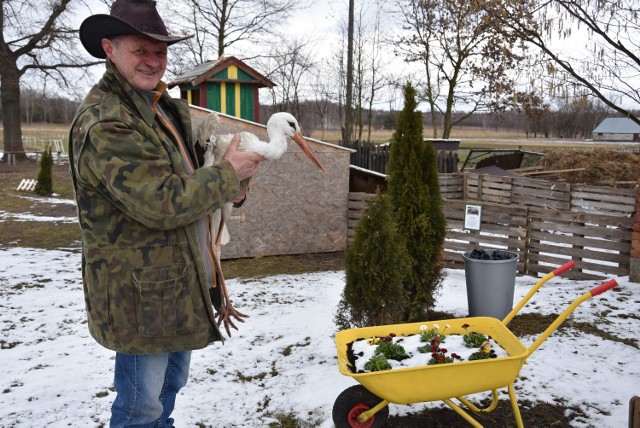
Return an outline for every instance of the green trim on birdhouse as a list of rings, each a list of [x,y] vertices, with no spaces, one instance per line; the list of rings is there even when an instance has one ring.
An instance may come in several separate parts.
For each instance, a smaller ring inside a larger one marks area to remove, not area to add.
[[[211,77],[211,78],[216,79],[227,79],[228,77],[228,68],[226,68],[217,73],[212,76]]]
[[[242,69],[238,68],[238,80],[253,80],[253,77],[244,71]]]
[[[221,89],[220,85],[213,85],[209,84],[211,85],[207,85],[207,108],[217,111],[221,111],[221,107],[222,106],[221,99]]]
[[[225,101],[226,109],[224,112],[231,115],[236,116],[236,96],[235,92],[236,92],[234,83],[226,83],[226,99]]]
[[[251,121],[255,120],[254,109],[254,85],[250,84],[240,84],[240,116],[242,119],[251,120]]]

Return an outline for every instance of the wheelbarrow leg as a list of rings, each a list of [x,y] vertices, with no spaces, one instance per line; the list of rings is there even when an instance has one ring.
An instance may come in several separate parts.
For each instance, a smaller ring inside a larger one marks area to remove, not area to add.
[[[513,383],[508,385],[508,391],[517,427],[522,428],[524,427],[522,419],[516,397],[514,388]]]
[[[482,413],[480,412],[489,413],[493,411],[497,408],[499,401],[499,397],[498,392],[495,388],[492,392],[492,403],[488,407],[484,408],[480,408],[468,400],[464,397],[456,397],[459,401],[472,411],[476,413]]]
[[[479,423],[470,415],[463,409],[455,403],[450,399],[443,399],[442,401],[446,404],[463,418],[471,425],[476,428],[483,428],[483,426]]]
[[[382,400],[382,401],[370,409],[363,412],[358,416],[358,422],[363,423],[367,421],[374,415],[381,410],[390,404],[390,402],[386,400]]]

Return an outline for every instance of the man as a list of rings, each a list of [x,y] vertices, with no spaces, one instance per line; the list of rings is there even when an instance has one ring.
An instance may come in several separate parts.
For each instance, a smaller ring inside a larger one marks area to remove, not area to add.
[[[209,292],[213,276],[205,217],[228,201],[241,201],[239,181],[254,175],[263,158],[254,153],[237,152],[237,137],[218,166],[200,168],[194,149],[188,105],[183,101],[170,98],[161,79],[167,66],[167,46],[192,36],[178,37],[169,35],[152,0],[115,0],[109,15],[92,15],[80,27],[80,40],[90,55],[106,59],[106,71],[97,85],[92,88],[77,112],[70,133],[70,167],[75,189],[83,243],[82,262],[83,284],[90,333],[98,343],[116,352],[114,381],[117,395],[112,406],[111,427],[169,427],[177,393],[187,382],[191,350],[203,348],[220,337]]]

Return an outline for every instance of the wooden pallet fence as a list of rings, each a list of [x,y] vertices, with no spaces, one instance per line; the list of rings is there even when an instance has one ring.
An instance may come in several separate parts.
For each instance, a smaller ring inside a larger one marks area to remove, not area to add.
[[[471,201],[446,200],[444,206],[445,215],[447,222],[447,232],[445,240],[444,257],[445,266],[452,268],[464,268],[462,253],[475,249],[500,249],[512,251],[519,254],[518,271],[523,274],[525,270],[524,264],[525,260],[527,213],[529,208],[521,206],[510,206],[482,203],[481,224],[481,231],[464,230],[465,205]]]
[[[512,182],[512,177],[498,176],[484,174],[464,173],[464,190],[463,199],[474,201],[492,202],[496,203],[511,204]]]
[[[348,197],[347,210],[348,208],[347,217],[347,241],[350,245],[355,234],[355,230],[362,216],[368,200],[372,199],[376,195],[362,192],[349,192]]]
[[[570,279],[599,279],[612,276],[627,276],[630,270],[631,238],[633,219],[626,216],[565,211],[518,205],[507,205],[482,202],[481,227],[479,231],[464,230],[464,220],[465,204],[478,201],[445,200],[443,205],[447,224],[444,252],[445,266],[451,268],[463,268],[462,253],[476,248],[509,250],[519,253],[518,272],[534,276],[542,276],[570,260],[576,262],[576,268],[566,274]],[[363,193],[349,193],[348,238],[350,244],[367,201],[374,195]]]
[[[496,176],[465,173],[463,179],[463,186],[462,199],[505,204],[513,204],[566,211],[587,212],[591,213],[632,217],[635,207],[635,188],[619,188],[592,186],[544,180],[515,176]],[[457,194],[451,192],[443,193],[443,197],[450,199],[456,199]],[[455,174],[449,174],[447,185],[453,182]],[[442,184],[444,174],[440,175],[441,185],[441,190],[447,189]]]
[[[635,189],[631,188],[618,188],[594,186],[572,184],[571,201],[571,211],[584,212],[590,212],[629,217],[633,215],[635,208]]]
[[[571,185],[567,183],[555,182],[543,180],[532,179],[524,177],[512,177],[512,190],[511,203],[527,206],[569,211],[571,206]]]
[[[464,187],[464,182],[463,175],[459,173],[448,173],[446,174],[439,174],[439,185],[442,197],[446,199],[456,200],[463,199]]]
[[[585,213],[553,211],[536,208],[530,208],[529,215],[527,253],[527,273],[532,275],[545,274],[569,260],[573,260],[577,264],[575,268],[567,274],[568,277],[578,279],[595,279],[611,276],[625,276],[629,274],[630,266],[632,219],[627,217]]]

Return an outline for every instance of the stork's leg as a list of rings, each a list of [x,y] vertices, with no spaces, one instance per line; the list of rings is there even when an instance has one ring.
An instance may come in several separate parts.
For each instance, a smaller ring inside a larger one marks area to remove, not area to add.
[[[212,242],[212,246],[214,263],[214,267],[219,279],[218,287],[219,286],[222,299],[221,305],[218,311],[218,315],[217,320],[219,325],[223,323],[226,331],[229,336],[231,336],[230,328],[238,330],[237,326],[233,323],[233,317],[237,321],[242,322],[249,316],[240,312],[232,306],[229,296],[221,266],[220,260],[221,240],[222,232],[224,225],[224,218],[222,216],[215,242]]]

